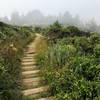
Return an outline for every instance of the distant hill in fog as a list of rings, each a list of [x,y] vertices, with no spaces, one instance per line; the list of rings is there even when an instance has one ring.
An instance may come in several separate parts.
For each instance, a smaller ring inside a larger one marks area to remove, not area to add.
[[[77,14],[74,18],[69,12],[65,12],[64,14],[59,14],[59,16],[43,16],[45,15],[38,10],[34,10],[29,12],[25,15],[19,15],[19,13],[17,12],[13,12],[11,16],[11,17],[10,21],[7,17],[0,18],[0,20],[6,23],[16,25],[23,25],[34,26],[38,25],[45,26],[52,24],[56,21],[58,20],[61,24],[68,25],[72,25],[77,26],[83,29],[91,30],[92,31],[96,31],[100,32],[100,26],[97,25],[94,20],[91,20],[90,22],[83,24],[83,23],[80,19],[78,15]]]

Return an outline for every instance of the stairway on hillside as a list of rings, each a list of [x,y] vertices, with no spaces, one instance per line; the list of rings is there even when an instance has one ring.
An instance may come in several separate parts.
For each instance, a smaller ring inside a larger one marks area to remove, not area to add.
[[[27,97],[32,98],[32,100],[54,100],[54,99],[51,95],[50,97],[49,86],[44,86],[43,84],[43,80],[40,74],[40,70],[38,68],[36,64],[36,60],[35,55],[36,55],[35,48],[35,44],[33,41],[32,43],[28,45],[26,50],[24,52],[24,57],[22,59],[22,64],[21,62],[22,68],[21,66],[22,70],[22,91],[23,95]]]

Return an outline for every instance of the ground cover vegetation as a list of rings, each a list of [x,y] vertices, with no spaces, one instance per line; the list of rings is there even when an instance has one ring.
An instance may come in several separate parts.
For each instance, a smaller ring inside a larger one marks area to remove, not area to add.
[[[54,23],[54,24],[45,29],[44,28],[43,35],[45,36],[44,39],[45,42],[42,45],[42,47],[38,45],[38,51],[37,60],[39,68],[42,70],[42,73],[41,73],[45,80],[45,84],[47,84],[49,85],[51,90],[51,94],[55,96],[56,100],[100,100],[100,34],[98,33],[93,33],[82,31],[76,27],[75,26],[71,26],[65,27],[60,24],[57,22]],[[45,48],[44,50],[43,48],[44,46]]]
[[[21,100],[21,95],[22,95],[20,91],[21,87],[20,86],[20,75],[21,67],[20,69],[21,58],[23,54],[23,50],[28,43],[34,38],[34,29],[33,31],[32,27],[28,27],[24,26],[23,27],[15,26],[8,25],[1,22],[0,23],[0,100]]]

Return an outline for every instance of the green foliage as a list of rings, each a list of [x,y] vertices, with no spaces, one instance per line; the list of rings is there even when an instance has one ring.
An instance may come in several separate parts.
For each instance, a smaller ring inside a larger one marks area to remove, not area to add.
[[[75,42],[74,40],[74,44],[78,50],[79,50],[83,53],[88,53],[92,52],[92,47],[90,42],[88,38],[84,37],[76,37]]]
[[[52,25],[50,26],[53,32],[54,31],[54,32],[61,29],[62,28],[61,24],[57,21]],[[54,29],[55,30],[53,30],[53,29]]]
[[[57,21],[52,25],[49,26],[51,27],[49,27],[47,32],[50,39],[54,39],[58,38],[61,34],[62,28],[61,24]]]
[[[45,61],[44,61],[47,67],[49,64],[49,66],[57,68],[58,67],[64,66],[66,63],[67,60],[68,62],[68,58],[74,56],[76,52],[76,48],[72,45],[66,45],[60,44],[62,45],[56,44],[57,45],[53,45],[52,47],[49,47],[45,55]]]
[[[99,72],[97,68],[96,67],[94,58],[84,57],[86,56],[82,56],[78,57],[75,57],[71,66],[75,74],[79,73],[78,74],[80,78],[80,76],[86,78],[84,79],[91,81],[89,80],[93,80],[97,79],[98,76],[99,78]]]
[[[80,35],[80,31],[77,27],[73,26],[69,26],[68,25],[67,29],[68,31],[69,29],[70,35],[74,36],[72,35]]]
[[[94,53],[96,57],[100,57],[100,44],[96,44],[96,46],[94,48]]]
[[[85,32],[79,33],[82,32],[75,27],[71,27],[66,29],[62,27],[62,28],[60,31],[64,36],[64,38],[60,38],[58,37],[58,33],[55,32],[54,34],[57,34],[56,40],[50,44],[46,53],[45,51],[41,53],[37,56],[38,62],[39,60],[39,65],[42,71],[42,74],[45,80],[46,84],[49,84],[51,88],[51,92],[56,98],[56,100],[99,100],[100,98],[100,39],[99,34],[96,33],[89,36],[86,36],[82,34]],[[73,35],[68,34],[71,32]],[[65,36],[64,34],[68,33]],[[78,35],[81,34],[83,35]]]
[[[91,44],[95,46],[95,44],[100,44],[100,34],[95,33],[91,33],[90,39],[91,43]]]
[[[42,31],[41,27],[37,26],[34,28],[34,30],[35,32],[40,33]]]
[[[97,69],[95,65],[93,65],[93,60],[92,60],[87,57],[75,57],[75,59],[71,62],[73,62],[72,65],[70,65],[66,64],[65,67],[58,69],[57,70],[53,68],[53,69],[49,67],[50,68],[46,67],[43,70],[43,75],[45,78],[46,82],[50,85],[51,89],[53,95],[56,95],[56,100],[74,100],[72,99],[76,100],[85,99],[94,100],[93,98],[97,97],[98,99],[99,100],[99,89],[100,83],[97,79],[99,76],[100,78],[100,69]]]
[[[68,37],[81,36],[79,37],[83,36],[87,37],[91,35],[89,34],[91,33],[83,31],[78,28],[78,27],[73,26],[63,27],[57,20],[54,24],[49,26],[44,33],[46,33],[44,34],[50,38],[48,39],[54,40],[54,41],[59,38],[60,39],[66,37]]]
[[[26,45],[28,43],[33,39],[34,35],[31,28],[29,27],[23,27],[13,26],[2,23],[0,23],[0,100],[21,100],[20,85],[19,81],[20,79],[20,61],[21,57],[23,54],[23,49]]]

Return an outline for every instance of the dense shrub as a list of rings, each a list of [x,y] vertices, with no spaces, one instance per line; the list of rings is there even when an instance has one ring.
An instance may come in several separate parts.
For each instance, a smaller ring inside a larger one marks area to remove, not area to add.
[[[52,25],[50,25],[49,29],[48,27],[47,35],[49,38],[53,40],[59,38],[60,37],[62,32],[62,28],[61,24],[57,21]]]
[[[90,54],[91,50],[91,45],[88,38],[84,37],[77,37],[74,42],[74,44],[77,48],[79,50],[83,53],[84,53],[87,52],[85,53],[89,52]]]
[[[68,26],[67,28],[69,31],[71,36],[78,35],[80,35],[80,31],[77,27],[73,26]]]
[[[85,62],[78,63],[80,62],[77,59],[76,61],[77,65],[75,64],[73,64],[74,67],[74,65],[76,66],[74,70],[71,69],[71,66],[66,64],[63,68],[57,69],[52,68],[48,67],[43,68],[43,74],[45,78],[47,84],[48,83],[50,85],[52,94],[56,96],[56,100],[79,100],[83,99],[84,100],[88,99],[90,100],[94,100],[95,96],[96,97],[98,98],[97,100],[99,100],[99,88],[100,88],[99,82],[96,78],[96,77],[100,77],[100,76],[97,75],[100,75],[100,68],[99,70],[92,66],[92,67],[88,65],[90,60],[87,60],[89,58],[83,58],[86,59],[86,60],[86,64],[84,64]],[[80,67],[78,69],[78,67],[81,63],[82,63],[83,63],[81,69]],[[84,71],[83,69],[85,69],[85,73]],[[87,65],[89,66],[84,66]]]
[[[44,33],[46,33],[44,34],[50,38],[50,39],[55,41],[55,40],[59,38],[60,39],[66,37],[72,37],[77,36],[81,37],[82,36],[89,37],[90,35],[90,33],[88,32],[83,31],[77,27],[73,26],[70,26],[66,27],[68,26],[63,27],[57,20],[54,24],[49,26]]]
[[[42,30],[42,28],[38,26],[37,25],[34,29],[35,32],[40,33]]]
[[[96,44],[96,46],[94,48],[94,54],[96,57],[100,57],[100,44]]]
[[[46,61],[44,61],[47,67],[49,64],[49,66],[57,68],[65,65],[66,63],[66,61],[70,60],[67,58],[69,58],[75,55],[76,51],[76,48],[72,45],[65,45],[61,44],[63,45],[56,44],[56,45],[51,46],[53,47],[49,47],[45,55],[45,59],[44,60]],[[43,57],[43,55],[41,56]],[[43,60],[43,58],[41,59]]]
[[[23,54],[23,47],[24,49],[26,45],[33,39],[34,35],[32,32],[32,29],[29,27],[25,27],[13,26],[2,23],[0,23],[0,100],[21,100],[20,85],[20,81],[19,83],[20,77],[20,61],[21,57]]]
[[[60,39],[59,36],[63,35],[61,33],[58,37],[58,34],[59,33],[54,32],[54,34],[57,34],[57,36],[55,41],[53,42],[50,41],[49,47],[48,47],[47,51],[45,51],[41,53],[37,56],[38,62],[39,60],[39,65],[42,71],[42,74],[45,80],[46,84],[49,84],[51,88],[51,92],[56,98],[56,100],[99,100],[100,98],[100,53],[100,40],[99,34],[95,33],[96,34],[86,35],[88,34],[83,35],[83,33],[86,33],[79,30],[75,27],[69,27],[71,28],[64,30],[66,29],[62,27],[62,30],[60,27],[60,32],[63,32],[64,36],[64,39],[63,36]],[[70,30],[72,35],[68,34],[70,33]]]
[[[100,34],[95,33],[91,33],[90,40],[91,43],[94,47],[95,45],[96,44],[100,44]]]
[[[99,88],[100,88],[98,77],[100,77],[100,69],[97,69],[95,65],[93,65],[93,61],[86,57],[75,57],[75,58],[72,62],[74,63],[71,65],[66,64],[63,68],[57,69],[52,68],[48,67],[43,68],[43,74],[45,78],[46,83],[48,83],[49,84],[51,88],[52,94],[56,96],[56,100],[79,100],[83,99],[84,100],[88,99],[90,100],[94,100],[95,96],[96,97],[98,98],[97,100],[99,100]]]

